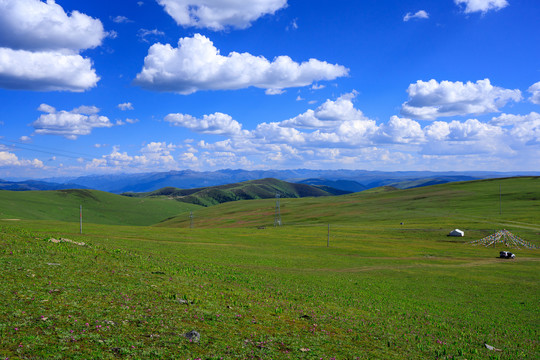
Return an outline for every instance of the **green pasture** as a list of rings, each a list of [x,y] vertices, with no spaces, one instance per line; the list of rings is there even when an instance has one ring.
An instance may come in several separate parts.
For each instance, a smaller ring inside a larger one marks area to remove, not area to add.
[[[79,211],[81,204],[83,208],[83,221],[90,223],[137,225],[150,225],[169,217],[174,216],[200,207],[192,204],[182,203],[164,198],[147,198],[143,199],[131,198],[94,190],[27,191],[6,191],[0,190],[0,219],[53,220],[79,222]]]
[[[537,359],[539,354],[540,296],[539,249],[515,249],[516,260],[497,259],[501,247],[475,247],[468,243],[503,227],[530,242],[540,246],[540,188],[537,178],[438,185],[430,188],[362,193],[331,198],[281,199],[283,227],[273,227],[275,200],[242,201],[195,210],[194,228],[190,229],[187,214],[161,223],[169,214],[154,222],[159,227],[86,222],[80,235],[77,221],[38,219],[0,220],[1,311],[0,316],[0,358],[172,359]],[[445,235],[454,228],[465,230],[466,238],[450,238]],[[182,335],[192,330],[200,332],[200,342],[191,342]],[[50,238],[67,238],[87,245],[49,242]],[[499,184],[502,190],[502,207],[499,215]],[[487,350],[485,342],[502,351]]]

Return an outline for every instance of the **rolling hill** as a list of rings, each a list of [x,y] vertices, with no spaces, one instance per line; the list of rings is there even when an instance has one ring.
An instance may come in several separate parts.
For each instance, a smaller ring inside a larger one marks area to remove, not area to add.
[[[440,219],[449,219],[457,224],[466,222],[474,218],[500,223],[521,222],[526,227],[529,223],[540,230],[540,177],[524,177],[519,178],[493,179],[451,183],[402,190],[392,187],[383,187],[341,196],[303,199],[285,199],[281,201],[282,220],[284,224],[310,225],[331,223],[336,224],[370,224],[375,222],[383,224],[418,223],[440,222]],[[223,204],[198,210],[196,214],[196,226],[204,228],[225,227],[267,226],[273,224],[275,200],[262,200]],[[188,220],[185,216],[164,221],[159,226],[185,227]],[[499,199],[499,185],[502,193]]]
[[[123,193],[122,195],[130,197],[145,198],[168,197],[182,202],[204,206],[210,206],[232,201],[275,198],[277,193],[283,198],[319,197],[323,196],[342,195],[350,192],[332,188],[324,185],[316,186],[305,184],[291,183],[271,178],[263,179],[225,185],[182,190],[172,187],[166,187],[155,191],[143,193]]]
[[[50,220],[72,222],[79,222],[79,205],[83,206],[83,222],[102,224],[119,225],[150,225],[198,207],[198,206],[160,198],[147,198],[143,199],[131,198],[94,190],[69,190],[47,191],[12,191],[0,190],[0,219],[43,220]]]

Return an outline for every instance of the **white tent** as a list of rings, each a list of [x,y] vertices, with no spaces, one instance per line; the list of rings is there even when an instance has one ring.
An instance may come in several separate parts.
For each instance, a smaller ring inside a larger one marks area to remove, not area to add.
[[[464,231],[457,229],[455,229],[448,234],[450,236],[463,237],[464,235]]]

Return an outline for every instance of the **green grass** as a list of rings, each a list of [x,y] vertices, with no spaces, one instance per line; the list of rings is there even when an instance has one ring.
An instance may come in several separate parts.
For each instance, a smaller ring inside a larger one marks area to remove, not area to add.
[[[148,198],[142,199],[131,198],[94,190],[61,190],[57,191],[0,191],[0,219],[53,220],[79,222],[79,206],[83,205],[83,221],[90,223],[136,225],[151,225],[169,217],[188,212],[199,207],[195,205],[182,203],[173,200]]]
[[[499,248],[474,247],[466,242],[482,237],[505,222],[507,229],[539,246],[540,223],[537,178],[441,185],[429,188],[360,194],[334,198],[332,203],[318,199],[282,200],[284,227],[259,229],[252,225],[273,223],[273,202],[260,201],[231,203],[197,211],[216,215],[216,227],[202,227],[203,219],[197,216],[193,230],[181,222],[179,227],[86,224],[83,236],[78,233],[78,223],[38,220],[0,221],[0,252],[2,307],[0,314],[0,355],[4,358],[46,358],[217,359],[222,358],[301,359],[537,359],[539,354],[540,286],[539,266],[540,250],[513,250],[516,260],[497,259]],[[47,242],[48,237],[62,237],[85,242],[90,246]],[[447,238],[447,231],[465,224],[466,238]],[[193,329],[201,333],[201,342],[191,343],[181,335]],[[268,206],[269,219],[256,221],[253,211]],[[498,184],[503,188],[503,214],[498,213]],[[483,347],[485,342],[503,351],[495,353]],[[327,248],[327,223],[331,223],[330,244]],[[290,211],[296,205],[301,214]]]
[[[482,228],[493,229],[512,225],[525,227],[529,224],[537,222],[540,215],[540,176],[530,178],[514,178],[452,183],[404,190],[381,188],[353,194],[334,197],[291,199],[280,199],[281,211],[283,223],[292,225],[333,224],[380,224],[400,226],[401,221],[405,224],[404,228],[415,226],[434,228],[466,228],[483,222]],[[227,227],[266,226],[273,225],[275,210],[275,199],[254,201],[240,201],[196,210],[194,222],[195,226],[204,228]],[[170,226],[185,227],[189,226],[189,218],[183,215],[165,222],[159,226]],[[501,214],[499,214],[499,184],[501,188]]]

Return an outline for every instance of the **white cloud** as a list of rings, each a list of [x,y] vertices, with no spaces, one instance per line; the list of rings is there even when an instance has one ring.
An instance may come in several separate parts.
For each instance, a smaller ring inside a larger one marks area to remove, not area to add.
[[[440,83],[433,79],[427,82],[419,80],[414,84],[410,84],[407,90],[410,99],[402,105],[401,113],[405,116],[422,120],[433,120],[439,117],[456,116],[463,116],[471,114],[483,114],[492,112],[496,112],[507,103],[512,100],[517,102],[521,100],[521,93],[518,89],[513,90],[492,86],[489,79],[479,80],[475,83],[470,82],[464,83],[460,82],[442,81]]]
[[[193,131],[206,134],[227,135],[238,135],[242,133],[242,125],[240,124],[229,115],[218,112],[208,115],[204,115],[201,120],[190,115],[177,113],[173,114],[169,114],[165,117],[165,121],[169,122],[173,125],[187,128]]]
[[[429,139],[439,140],[463,141],[485,139],[498,137],[503,134],[503,130],[499,127],[484,123],[481,122],[476,119],[469,119],[464,122],[460,122],[455,120],[448,123],[438,121],[426,127],[425,130],[426,134]]]
[[[58,52],[33,52],[22,50],[14,50],[6,48],[0,48],[0,87],[11,89],[15,89],[45,91],[64,91],[81,92],[86,90],[95,86],[100,79],[96,74],[92,66],[91,60],[75,54],[65,54]]]
[[[31,140],[32,139],[28,136],[22,136],[18,139],[22,142],[30,142]]]
[[[133,21],[124,16],[119,15],[112,19],[116,23],[128,23]]]
[[[401,143],[401,144],[414,143],[419,143],[424,141],[424,132],[421,127],[420,124],[413,120],[405,118],[400,118],[397,116],[392,116],[388,123],[380,125],[376,135],[378,142]]]
[[[134,108],[131,102],[125,102],[127,103],[122,103],[117,105],[118,108],[123,111],[129,110],[133,110]]]
[[[98,47],[107,35],[101,22],[75,10],[70,15],[66,14],[62,7],[51,0],[44,2],[37,0],[2,0],[0,4],[0,87],[11,89],[17,89],[47,91],[69,91],[80,92],[95,86],[99,79],[94,70],[90,59],[84,58],[78,54],[82,50]]]
[[[43,168],[43,163],[41,160],[35,159],[32,160],[20,159],[14,154],[7,151],[0,151],[0,167],[10,167],[15,166],[41,168]]]
[[[35,121],[30,125],[34,127],[36,134],[45,135],[56,135],[63,136],[74,141],[78,136],[90,134],[94,128],[107,127],[112,127],[113,125],[106,116],[97,116],[99,109],[93,106],[82,106],[71,111],[57,111],[52,107],[46,104],[42,104],[38,109],[49,113],[43,114]]]
[[[532,95],[533,96],[529,97],[529,101],[535,104],[536,104],[540,105],[540,81],[539,81],[529,87],[528,92],[532,94]]]
[[[28,50],[55,50],[66,49],[78,51],[83,49],[94,48],[100,45],[106,33],[100,20],[90,17],[75,10],[70,15],[66,14],[62,7],[51,0],[44,2],[37,0],[2,0],[0,4],[0,46],[13,49]]]
[[[518,143],[531,145],[533,144],[540,145],[540,113],[532,112],[527,115],[502,114],[498,117],[494,117],[490,122],[490,124],[501,126],[511,126],[509,133],[513,141],[517,141]]]
[[[219,51],[207,37],[196,33],[193,37],[180,38],[177,49],[168,44],[165,45],[158,43],[151,46],[145,59],[143,70],[136,76],[135,83],[145,88],[160,91],[169,91],[184,94],[190,94],[200,90],[225,90],[246,88],[251,86],[266,89],[268,93],[278,93],[285,88],[306,86],[320,80],[329,80],[348,75],[348,69],[340,65],[334,65],[314,59],[299,64],[287,56],[278,56],[272,62],[261,56],[254,56],[248,53],[241,53],[233,52],[226,56],[222,56]]]
[[[222,30],[228,27],[232,27],[242,29],[249,27],[251,23],[266,14],[273,14],[278,10],[287,5],[287,0],[254,0],[246,1],[230,0],[226,1],[220,0],[157,0],[159,4],[163,6],[168,14],[181,26],[186,27],[208,28],[214,30]]]
[[[141,40],[145,42],[149,42],[148,37],[154,38],[163,36],[166,34],[165,33],[156,29],[150,30],[146,29],[142,28],[144,29],[139,29],[138,34],[137,34]]]
[[[74,113],[86,115],[93,115],[99,113],[100,109],[95,106],[90,106],[82,105],[72,110],[71,113]]]
[[[164,142],[150,142],[140,149],[140,155],[130,155],[126,152],[121,152],[119,146],[114,146],[110,154],[104,155],[100,158],[94,159],[85,166],[86,170],[100,170],[111,171],[111,170],[136,172],[143,171],[153,170],[153,171],[166,169],[169,170],[179,168],[172,154],[177,149],[175,145]]]
[[[292,29],[292,30],[296,30],[298,29],[298,25],[297,23],[298,19],[296,18],[292,20],[290,24],[286,27],[287,32],[288,31]]]
[[[413,14],[410,12],[409,12],[404,16],[403,21],[407,22],[408,21],[412,19],[427,19],[429,18],[429,14],[424,10],[420,10]]]
[[[455,4],[459,6],[465,6],[464,12],[469,13],[480,12],[484,14],[491,10],[497,11],[509,5],[508,4],[507,0],[454,0]]]
[[[295,117],[284,121],[280,123],[280,126],[285,127],[290,127],[310,129],[337,128],[343,121],[368,120],[361,111],[355,108],[352,99],[356,96],[355,92],[341,96],[336,101],[328,100],[315,110],[309,110]]]

